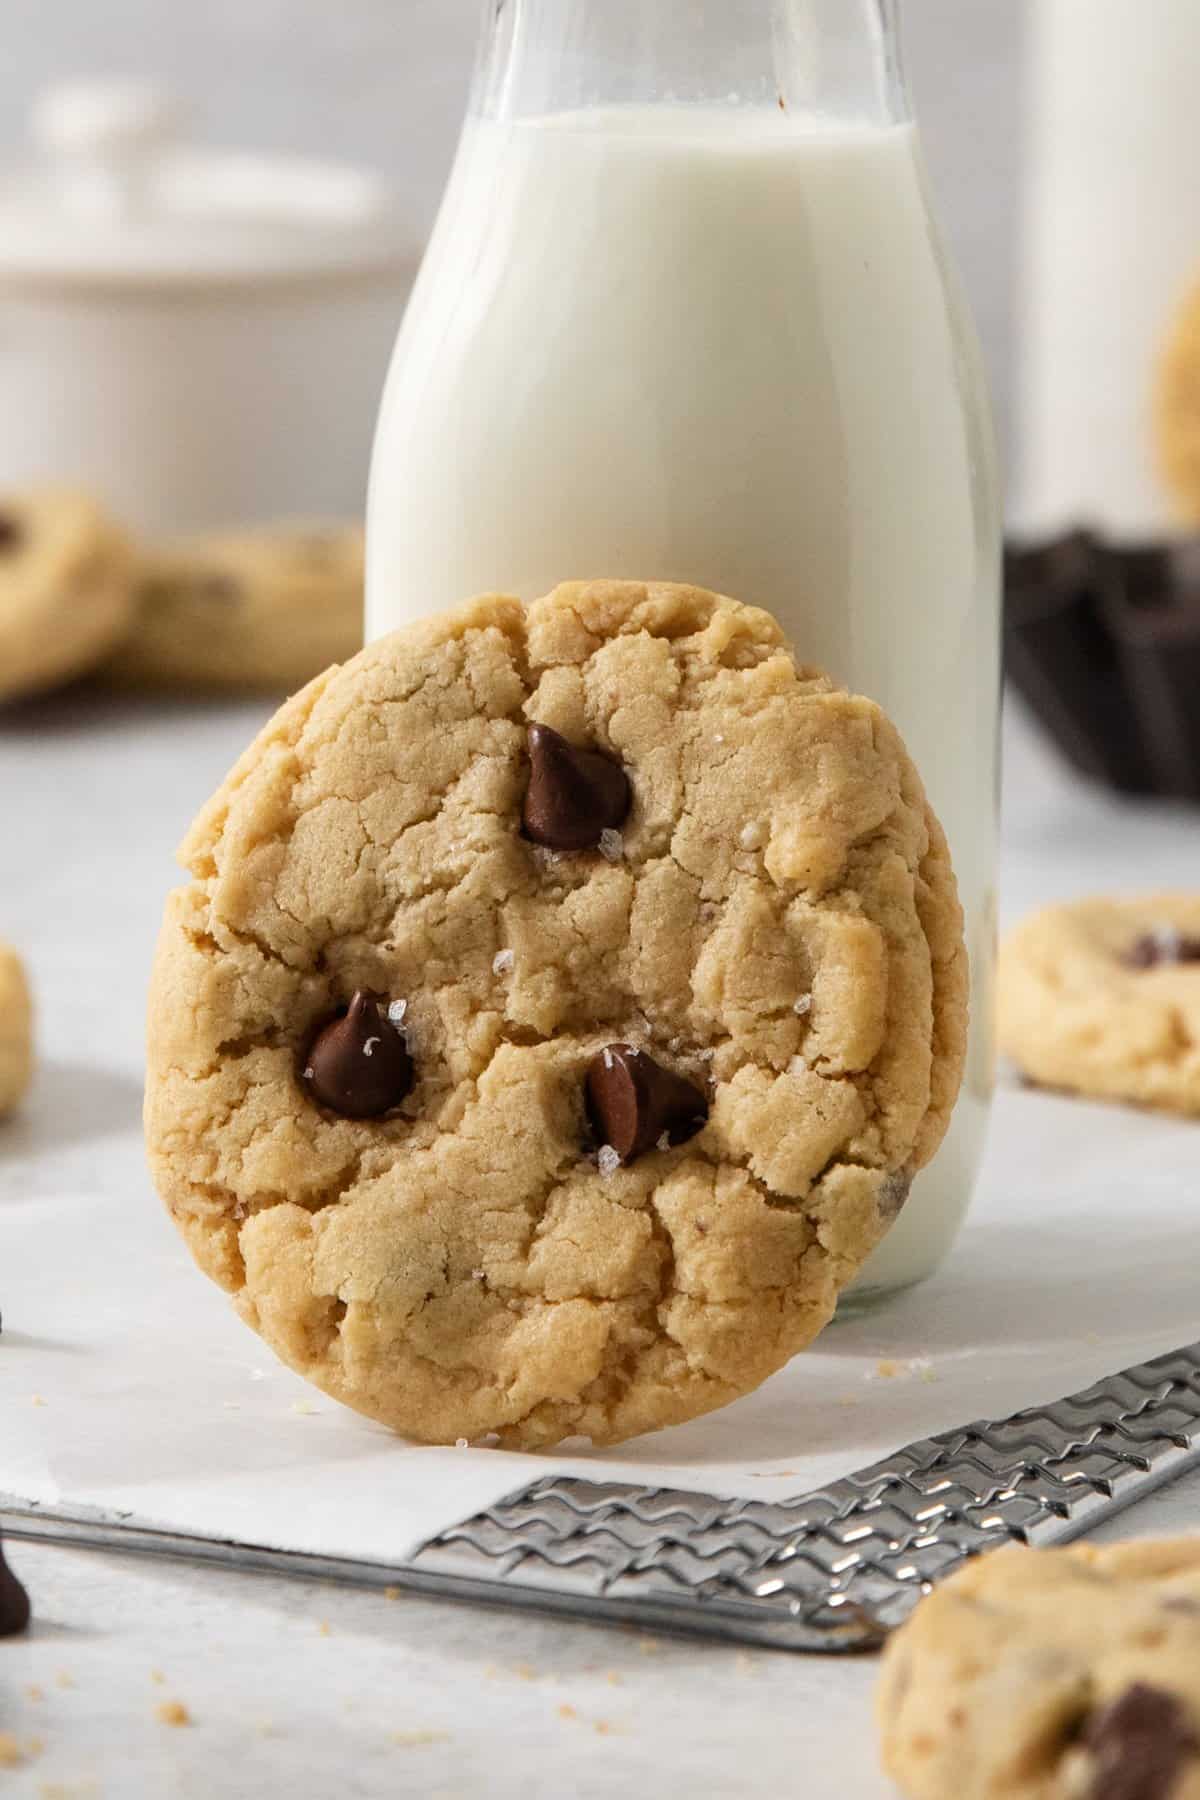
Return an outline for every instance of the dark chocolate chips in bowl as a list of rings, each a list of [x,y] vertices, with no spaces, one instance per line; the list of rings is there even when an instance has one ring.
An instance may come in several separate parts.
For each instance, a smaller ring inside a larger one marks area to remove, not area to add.
[[[1146,1684],[1135,1684],[1087,1721],[1081,1740],[1092,1761],[1091,1784],[1086,1790],[1086,1800],[1169,1800],[1185,1765],[1200,1754],[1200,1744],[1182,1704],[1170,1693]]]
[[[602,751],[576,748],[552,728],[535,723],[528,731],[530,777],[523,810],[523,826],[526,837],[544,848],[569,853],[598,848],[606,831],[618,831],[627,819],[633,799],[629,781],[620,763]]]
[[[348,1008],[322,1026],[310,1044],[301,1078],[314,1099],[328,1110],[351,1119],[377,1119],[393,1111],[411,1092],[416,1076],[406,1040],[376,996],[362,989],[355,993]]]
[[[29,1598],[21,1583],[9,1568],[5,1560],[2,1541],[0,1541],[0,1639],[21,1634],[28,1625],[31,1614]]]
[[[625,1166],[652,1150],[678,1147],[700,1133],[708,1119],[708,1104],[704,1093],[690,1081],[665,1068],[645,1052],[626,1044],[613,1044],[591,1061],[586,1076],[586,1101],[590,1123],[599,1142],[613,1152]]]

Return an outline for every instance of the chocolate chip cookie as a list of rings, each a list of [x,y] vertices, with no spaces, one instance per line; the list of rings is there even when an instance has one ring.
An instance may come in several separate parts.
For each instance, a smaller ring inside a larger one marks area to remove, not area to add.
[[[125,631],[132,615],[132,552],[124,535],[87,496],[58,491],[0,496],[0,703],[47,689],[84,673],[101,661]]]
[[[911,1800],[1200,1800],[1200,1538],[1047,1551],[1010,1547],[971,1564],[934,1591],[887,1647],[878,1699],[885,1766]]]
[[[15,952],[0,941],[0,1119],[12,1111],[23,1097],[30,1083],[33,1064],[31,1000],[22,965]]]
[[[145,558],[137,582],[137,608],[133,629],[106,671],[111,680],[133,686],[199,690],[284,690],[301,686],[330,665],[350,658],[361,648],[363,635],[364,546],[361,528],[349,526],[288,526],[194,540],[159,549]]]
[[[942,1138],[962,1075],[968,986],[959,907],[945,842],[898,736],[877,707],[796,664],[768,615],[689,587],[603,582],[565,587],[529,608],[492,596],[387,637],[285,705],[200,817],[182,850],[192,880],[169,901],[150,998],[148,1142],[158,1186],[200,1263],[284,1360],[338,1398],[416,1439],[544,1446],[577,1432],[604,1444],[706,1412],[755,1387],[815,1337]]]
[[[1098,1098],[1125,1101],[1185,1114],[1200,1114],[1200,896],[1170,894],[1131,899],[1099,898],[1048,908],[1027,919],[1001,948],[998,1007],[1001,1047],[1027,1077],[1038,1083]]]

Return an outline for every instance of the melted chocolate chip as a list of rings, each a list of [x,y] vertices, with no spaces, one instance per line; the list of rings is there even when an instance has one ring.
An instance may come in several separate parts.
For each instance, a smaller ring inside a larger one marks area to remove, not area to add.
[[[11,554],[20,548],[24,538],[24,529],[14,514],[0,511],[0,555]]]
[[[2,1543],[0,1546],[0,1639],[16,1635],[26,1630],[30,1617],[30,1604],[26,1590],[5,1563]]]
[[[1200,963],[1200,939],[1186,936],[1173,927],[1160,927],[1138,939],[1127,952],[1125,959],[1130,968],[1148,970],[1164,966],[1179,966]]]
[[[659,1145],[665,1135],[671,1148],[686,1142],[702,1130],[708,1119],[708,1104],[704,1093],[690,1081],[662,1067],[652,1057],[625,1044],[613,1044],[593,1059],[586,1075],[586,1102],[591,1125],[600,1142],[614,1149],[623,1164],[628,1164]]]
[[[1087,1800],[1169,1800],[1177,1779],[1187,1760],[1197,1755],[1200,1745],[1181,1703],[1171,1694],[1146,1684],[1135,1684],[1088,1720],[1082,1739],[1094,1764]]]
[[[355,994],[347,1011],[321,1027],[309,1049],[302,1077],[316,1101],[330,1110],[348,1118],[367,1119],[382,1117],[400,1104],[411,1091],[415,1078],[413,1064],[404,1038],[389,1019],[376,998],[362,989]]]
[[[599,751],[576,748],[558,733],[544,725],[532,725],[527,733],[531,770],[523,811],[524,834],[536,843],[552,850],[574,852],[598,848],[603,832],[621,828],[628,816],[632,799],[628,777],[618,761]]]

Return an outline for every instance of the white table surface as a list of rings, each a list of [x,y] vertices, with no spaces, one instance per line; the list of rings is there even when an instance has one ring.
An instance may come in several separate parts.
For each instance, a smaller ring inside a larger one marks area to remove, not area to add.
[[[891,1790],[877,1770],[869,1710],[874,1666],[644,1638],[641,1634],[408,1598],[395,1600],[318,1585],[22,1543],[11,1556],[34,1596],[37,1623],[29,1637],[0,1645],[0,1726],[26,1749],[20,1767],[0,1771],[0,1792],[18,1797],[273,1795],[592,1796],[647,1793],[885,1800]],[[128,1179],[114,1127],[125,1132],[139,1109],[144,975],[177,839],[264,714],[262,707],[116,703],[81,692],[0,716],[0,932],[27,953],[39,994],[42,1072],[21,1132],[53,1134],[105,1189]],[[1010,719],[1002,915],[1011,920],[1037,901],[1095,890],[1200,885],[1195,815],[1167,808],[1130,808],[1075,788],[1017,721]],[[1146,1502],[1126,1530],[1177,1530],[1200,1520],[1200,1476]],[[185,1704],[192,1723],[172,1729],[156,1713],[172,1699]]]

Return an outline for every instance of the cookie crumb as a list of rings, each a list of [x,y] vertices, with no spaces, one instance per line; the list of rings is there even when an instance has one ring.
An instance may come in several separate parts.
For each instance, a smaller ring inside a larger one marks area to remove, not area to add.
[[[44,1688],[37,1684],[28,1684],[25,1689],[26,1698],[33,1703],[39,1703],[44,1700],[45,1696]]]
[[[35,1393],[31,1395],[31,1404],[36,1407],[43,1407],[47,1404],[45,1398],[39,1393]]]
[[[320,1409],[304,1400],[293,1402],[290,1409],[292,1413],[305,1417],[318,1416]]]
[[[644,1656],[656,1655],[661,1647],[659,1640],[649,1637],[639,1638],[638,1647],[639,1653]]]
[[[493,975],[500,976],[509,973],[515,968],[515,952],[511,949],[504,949],[497,953],[493,960]]]
[[[623,1675],[618,1671],[614,1669],[606,1672],[605,1678],[609,1685],[618,1686],[623,1685]]]
[[[405,1748],[416,1748],[450,1741],[450,1734],[443,1731],[424,1729],[394,1731],[390,1735],[390,1741],[397,1746]]]
[[[323,1637],[329,1637],[332,1635],[330,1623],[328,1620],[320,1620],[317,1633]]]
[[[575,1720],[578,1716],[577,1711],[575,1707],[569,1704],[563,1703],[557,1709],[559,1717],[565,1720]]]
[[[150,1678],[153,1683],[159,1685],[165,1685],[166,1681],[165,1673],[160,1668],[151,1669]]]
[[[530,1664],[523,1663],[514,1666],[513,1672],[520,1680],[531,1681],[537,1679],[537,1670]]]
[[[813,1004],[813,998],[811,994],[806,994],[796,1000],[793,1009],[795,1014],[800,1017],[806,1016],[811,1012]]]
[[[25,1758],[20,1743],[14,1735],[6,1731],[0,1731],[0,1768],[14,1768],[19,1766]]]
[[[599,843],[600,854],[609,862],[615,864],[623,860],[625,853],[624,842],[622,834],[614,829],[609,828],[601,832]]]
[[[56,1685],[61,1689],[72,1689],[76,1685],[73,1677],[67,1670],[59,1670],[56,1676]]]
[[[383,1589],[383,1597],[389,1601],[396,1601],[400,1599],[402,1595],[401,1587],[390,1585]]]
[[[188,1726],[192,1723],[191,1715],[186,1706],[178,1700],[162,1702],[155,1708],[155,1716],[160,1723],[172,1728],[180,1728]]]
[[[598,1152],[598,1167],[602,1178],[609,1179],[620,1169],[621,1161],[619,1153],[610,1145],[603,1145]]]
[[[878,1362],[875,1373],[878,1378],[888,1380],[898,1378],[903,1372],[901,1364],[891,1359],[885,1359]]]

